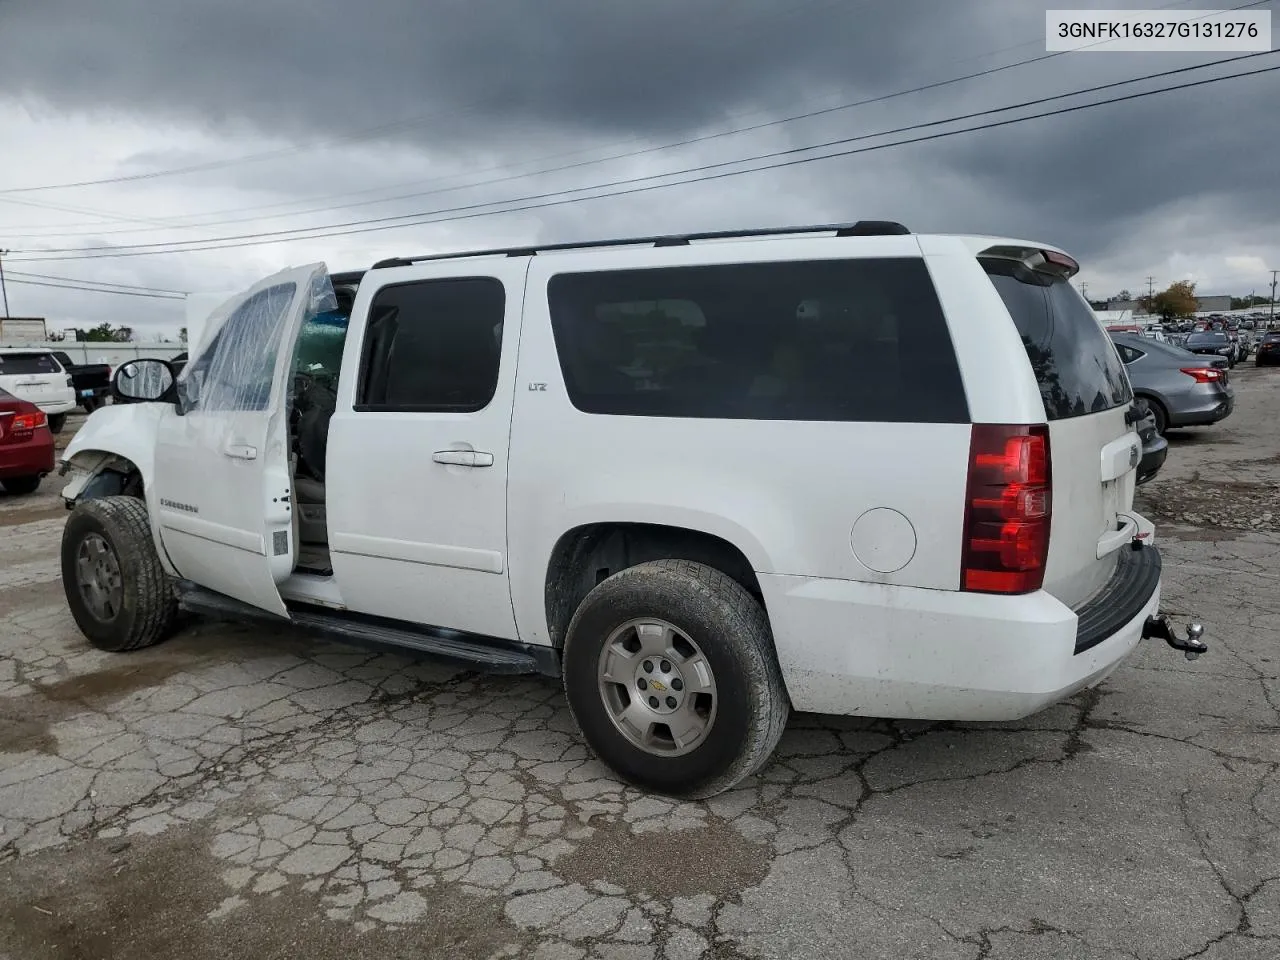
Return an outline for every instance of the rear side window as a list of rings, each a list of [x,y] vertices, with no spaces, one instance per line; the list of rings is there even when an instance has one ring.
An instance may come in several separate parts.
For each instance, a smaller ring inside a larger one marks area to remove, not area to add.
[[[62,372],[53,356],[47,353],[19,353],[15,354],[0,354],[0,375],[35,375],[56,374]]]
[[[438,412],[473,412],[483,409],[494,397],[498,378],[505,307],[505,287],[496,278],[463,278],[413,282],[386,286],[375,294],[369,313],[356,410],[369,411]]]
[[[1014,321],[1038,382],[1048,420],[1057,420],[1101,412],[1131,402],[1132,393],[1119,356],[1088,303],[1066,280],[1037,273],[1014,261],[988,260],[982,264]]]
[[[1143,356],[1143,353],[1132,347],[1124,344],[1117,343],[1116,348],[1125,364],[1131,363]]]
[[[556,275],[548,287],[553,332],[570,400],[579,410],[594,414],[695,418],[819,421],[968,422],[967,401],[948,330],[923,259],[903,258],[690,266]]]

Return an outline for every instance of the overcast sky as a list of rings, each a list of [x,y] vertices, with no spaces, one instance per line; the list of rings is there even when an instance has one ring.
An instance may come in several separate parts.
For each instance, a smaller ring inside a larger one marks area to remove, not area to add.
[[[537,0],[143,0],[0,0],[0,247],[5,249],[11,315],[46,315],[54,328],[111,321],[156,334],[181,325],[181,302],[58,290],[15,282],[53,276],[184,291],[234,290],[284,266],[324,260],[334,269],[361,267],[389,255],[510,243],[868,218],[900,220],[917,232],[976,232],[1028,237],[1061,245],[1081,259],[1091,298],[1190,278],[1203,293],[1262,293],[1280,262],[1279,72],[921,143],[622,196],[477,217],[512,201],[626,181],[942,119],[1219,59],[1226,55],[1071,53],[920,92],[727,136],[726,132],[1045,56],[1044,9],[1065,5],[1021,0]],[[999,119],[1229,72],[1220,67],[1001,115]],[[337,237],[245,244],[245,235],[323,227],[360,231]],[[232,247],[156,254],[154,246],[183,241]],[[1277,65],[1279,54],[1236,63],[1230,72]],[[105,180],[112,183],[29,192],[21,188]],[[412,213],[437,223],[386,221]],[[1129,6],[1190,9],[1187,2]],[[1075,1],[1070,7],[1126,5]]]

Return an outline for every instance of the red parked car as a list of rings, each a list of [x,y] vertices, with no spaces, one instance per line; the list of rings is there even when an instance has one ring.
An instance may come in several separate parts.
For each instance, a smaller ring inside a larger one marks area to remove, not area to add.
[[[34,404],[0,389],[0,483],[9,494],[24,494],[33,492],[38,488],[41,478],[54,471],[55,459],[54,437],[50,431],[46,415]]]

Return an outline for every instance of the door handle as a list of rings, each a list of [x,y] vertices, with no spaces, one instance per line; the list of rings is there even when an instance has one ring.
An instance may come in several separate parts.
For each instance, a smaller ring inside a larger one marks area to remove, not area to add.
[[[242,443],[229,443],[224,448],[224,454],[229,457],[245,460],[253,460],[257,458],[258,452],[256,448],[250,445]]]
[[[488,467],[493,465],[494,457],[492,453],[461,450],[446,450],[434,452],[433,459],[436,463],[474,467]]]

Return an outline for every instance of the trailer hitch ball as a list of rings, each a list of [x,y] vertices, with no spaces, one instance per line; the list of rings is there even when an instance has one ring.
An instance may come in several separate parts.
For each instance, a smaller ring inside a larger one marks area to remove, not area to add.
[[[1185,658],[1190,661],[1194,661],[1203,653],[1207,651],[1207,645],[1202,640],[1204,629],[1203,625],[1199,623],[1191,623],[1186,628],[1186,637],[1184,651]]]
[[[1186,627],[1186,638],[1178,638],[1174,633],[1168,617],[1162,613],[1148,618],[1143,630],[1143,638],[1164,639],[1170,647],[1182,651],[1187,660],[1194,660],[1207,651],[1209,646],[1202,640],[1205,631],[1203,625],[1195,621]]]

